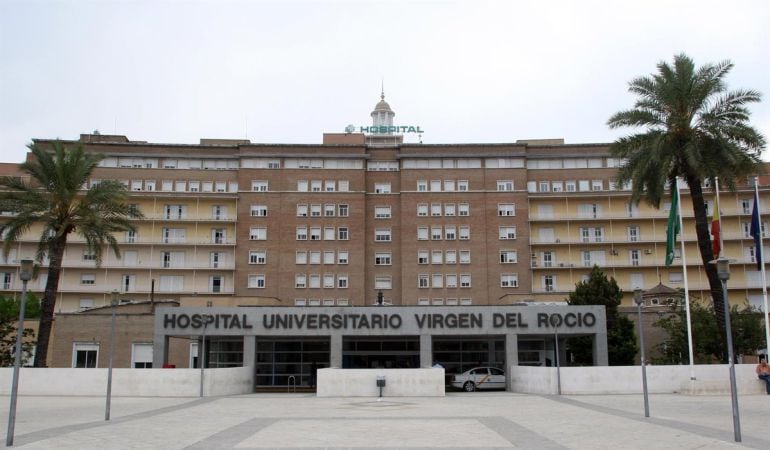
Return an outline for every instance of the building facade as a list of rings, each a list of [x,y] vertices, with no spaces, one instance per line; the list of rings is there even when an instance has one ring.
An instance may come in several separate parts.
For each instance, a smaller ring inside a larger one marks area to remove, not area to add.
[[[106,179],[120,180],[131,192],[131,202],[145,217],[136,221],[136,231],[119,237],[121,258],[107,253],[100,268],[77,235],[69,237],[56,310],[64,314],[109,305],[112,290],[119,290],[124,301],[173,301],[185,306],[272,306],[311,307],[391,305],[396,306],[492,306],[563,301],[596,263],[625,290],[624,304],[631,306],[633,289],[649,289],[661,282],[674,288],[685,286],[680,253],[671,267],[664,266],[668,200],[660,210],[630,203],[630,190],[612,182],[620,161],[610,156],[607,144],[566,144],[561,140],[534,140],[503,144],[411,144],[392,132],[325,134],[321,144],[257,144],[244,140],[201,139],[198,145],[150,143],[113,135],[86,134],[64,145],[80,145],[105,157],[84,190]],[[729,285],[730,298],[761,304],[761,279],[749,230],[753,200],[752,180],[738,180],[738,191],[721,193],[720,208],[726,256],[736,260]],[[682,186],[685,251],[691,300],[709,300],[709,287],[696,245],[693,216],[686,186]],[[18,260],[34,255],[40,229],[32,229],[0,262],[0,293],[19,295]],[[392,127],[394,114],[383,97],[372,112],[373,128]],[[766,180],[760,180],[760,210],[767,211],[770,189]],[[41,292],[46,278],[43,271],[29,286]],[[3,174],[17,174],[16,165],[3,164]],[[35,139],[37,145],[50,146],[53,140]]]

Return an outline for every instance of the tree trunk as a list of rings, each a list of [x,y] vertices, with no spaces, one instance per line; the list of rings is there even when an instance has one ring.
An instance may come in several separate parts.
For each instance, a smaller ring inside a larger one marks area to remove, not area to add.
[[[708,220],[701,182],[698,177],[688,176],[686,180],[689,186],[695,220],[695,225],[698,245],[703,265],[709,282],[710,292],[719,332],[721,337],[720,342],[722,345],[722,360],[726,362],[725,341],[725,337],[724,302],[722,292],[722,285],[717,273],[716,265],[709,262],[715,259],[713,253]]]
[[[50,247],[48,276],[44,294],[41,304],[41,314],[38,331],[34,367],[46,367],[48,348],[53,321],[54,314],[60,276],[62,269],[63,255],[66,245],[67,236],[65,235],[52,243]]]

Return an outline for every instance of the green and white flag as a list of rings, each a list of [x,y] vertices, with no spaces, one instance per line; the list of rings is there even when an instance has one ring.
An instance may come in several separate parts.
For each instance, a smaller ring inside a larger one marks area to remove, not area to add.
[[[672,194],[672,201],[667,226],[667,231],[666,254],[665,265],[670,266],[674,259],[676,238],[680,231],[680,220],[678,210],[679,210],[678,205],[679,196],[678,189],[678,183],[675,182]]]

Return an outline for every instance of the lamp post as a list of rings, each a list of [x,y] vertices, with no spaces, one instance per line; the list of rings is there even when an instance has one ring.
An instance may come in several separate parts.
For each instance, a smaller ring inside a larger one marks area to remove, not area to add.
[[[105,412],[105,421],[110,421],[111,401],[112,379],[115,333],[116,307],[119,302],[119,291],[111,291],[111,298],[110,302],[112,311],[111,312],[111,325],[108,370]]]
[[[729,260],[725,256],[711,262],[716,264],[718,277],[722,283],[726,334],[729,364],[730,385],[731,391],[734,438],[736,442],[741,442],[740,422],[734,361],[733,348],[733,343],[727,287],[727,281],[730,277]]]
[[[555,362],[557,370],[557,389],[558,395],[562,394],[561,386],[560,367],[559,349],[558,336],[558,327],[561,323],[561,316],[554,314],[552,314],[549,320],[554,329],[555,356]]]
[[[206,352],[205,350],[206,334],[207,326],[209,321],[213,321],[211,314],[203,314],[203,329],[199,351],[200,379],[199,396],[202,397],[204,396],[204,373]],[[211,301],[207,301],[206,304],[207,308],[209,308],[213,305]]]
[[[638,324],[639,330],[640,352],[640,360],[642,371],[642,379],[645,417],[650,417],[649,410],[648,391],[646,371],[645,351],[642,319],[641,308],[644,302],[642,295],[642,289],[636,288],[633,294],[633,298],[638,310]]]
[[[19,277],[22,281],[22,293],[19,314],[19,321],[17,327],[17,337],[15,345],[15,354],[11,396],[9,414],[9,418],[6,442],[6,446],[13,446],[15,423],[17,399],[19,374],[21,363],[25,308],[28,281],[32,278],[34,263],[32,259],[22,259],[20,266],[20,273]]]

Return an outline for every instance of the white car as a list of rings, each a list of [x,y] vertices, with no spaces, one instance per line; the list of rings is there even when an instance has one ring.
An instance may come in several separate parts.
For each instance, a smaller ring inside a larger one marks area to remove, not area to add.
[[[506,378],[503,370],[493,367],[477,367],[469,370],[461,374],[453,375],[451,385],[467,392],[472,392],[478,389],[505,389],[506,385]]]

